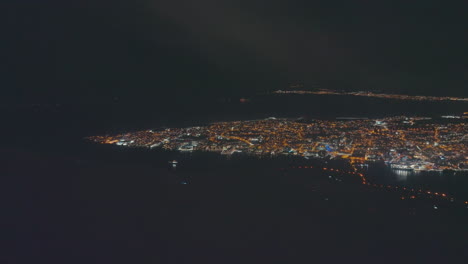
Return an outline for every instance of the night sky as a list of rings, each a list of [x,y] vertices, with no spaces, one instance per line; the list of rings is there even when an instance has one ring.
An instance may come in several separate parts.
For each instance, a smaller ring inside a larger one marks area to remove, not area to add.
[[[468,62],[467,4],[456,4],[451,1],[320,1],[261,1],[257,0],[139,1],[65,1],[7,0],[1,4],[2,16],[6,21],[2,35],[1,52],[2,58],[2,103],[73,103],[105,102],[117,99],[138,101],[150,98],[170,98],[177,94],[202,97],[219,96],[248,96],[260,92],[288,87],[289,83],[302,82],[306,87],[317,86],[325,88],[358,90],[365,89],[414,94],[468,96]]]

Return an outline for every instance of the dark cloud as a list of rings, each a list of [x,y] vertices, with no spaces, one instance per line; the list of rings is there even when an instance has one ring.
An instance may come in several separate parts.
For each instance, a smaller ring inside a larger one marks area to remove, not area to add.
[[[321,1],[220,1],[211,0],[189,1],[122,1],[106,2],[98,0],[68,3],[61,1],[28,1],[6,4],[5,12],[8,24],[3,45],[5,58],[2,70],[6,76],[2,85],[9,88],[6,97],[33,100],[98,100],[117,96],[137,99],[181,93],[192,95],[221,94],[243,94],[285,87],[288,82],[301,81],[307,85],[318,84],[324,87],[351,89],[376,89],[398,92],[435,94],[442,93],[465,95],[468,82],[465,47],[468,43],[465,31],[467,24],[464,14],[465,6],[458,6],[440,1],[397,2],[393,1]]]

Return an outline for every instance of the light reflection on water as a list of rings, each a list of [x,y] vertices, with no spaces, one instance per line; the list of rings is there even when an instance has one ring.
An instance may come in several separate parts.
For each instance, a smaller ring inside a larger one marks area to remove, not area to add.
[[[387,167],[381,166],[370,166],[368,173],[369,178],[374,182],[380,184],[386,184],[395,185],[418,189],[425,189],[442,192],[446,192],[459,198],[466,199],[468,198],[468,176],[468,172],[450,172],[428,171],[417,171],[397,170],[393,170]]]
[[[412,172],[411,171],[403,170],[394,170],[392,171],[395,175],[396,181],[401,182],[399,183],[403,182],[403,183],[407,181],[408,176],[412,174]]]

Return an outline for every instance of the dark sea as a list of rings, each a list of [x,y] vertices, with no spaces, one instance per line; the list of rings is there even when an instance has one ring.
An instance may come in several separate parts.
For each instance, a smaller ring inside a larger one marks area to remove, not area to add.
[[[404,257],[408,262],[421,261],[432,263],[463,256],[468,233],[466,209],[433,201],[401,201],[401,193],[378,190],[362,186],[358,180],[344,175],[324,173],[320,170],[293,170],[291,166],[346,166],[332,161],[306,160],[299,157],[259,158],[240,155],[227,158],[214,153],[190,153],[98,145],[83,140],[87,136],[161,127],[185,127],[230,120],[247,120],[274,117],[334,119],[338,117],[359,117],[378,118],[397,115],[434,116],[467,112],[467,103],[392,101],[379,99],[338,96],[263,95],[254,97],[242,104],[238,98],[218,98],[193,101],[189,98],[173,99],[170,104],[161,98],[140,103],[117,101],[105,104],[71,104],[2,106],[2,146],[0,150],[0,170],[8,225],[6,253],[1,255],[11,264],[33,259],[40,263],[237,263],[247,258],[256,262],[307,260],[332,263],[354,260],[366,263],[394,263]],[[428,189],[453,195],[459,199],[468,199],[468,175],[461,173],[397,173],[383,167],[371,166],[368,173],[373,182],[377,183]],[[174,159],[179,162],[175,169],[167,162]]]
[[[104,147],[92,145],[82,140],[86,136],[116,133],[163,127],[183,127],[205,125],[211,122],[260,119],[274,116],[278,117],[316,119],[334,119],[338,117],[359,117],[378,118],[401,115],[437,117],[441,115],[459,114],[468,111],[468,104],[461,102],[429,102],[386,100],[375,98],[345,96],[287,95],[273,95],[254,96],[247,103],[241,103],[239,98],[219,98],[198,102],[185,99],[180,102],[169,105],[160,102],[132,103],[115,102],[106,104],[73,105],[26,105],[21,107],[5,109],[6,122],[5,131],[6,145],[15,148],[33,149],[42,152],[76,155],[83,155],[83,158],[89,157],[89,149],[93,153],[103,151]],[[419,173],[397,172],[374,165],[369,173],[377,183],[394,184],[417,188],[429,188],[439,191],[450,192],[468,199],[468,180],[467,173],[460,172],[450,173]],[[161,155],[158,151],[141,150],[141,155],[148,155],[150,160]],[[165,166],[165,160],[175,158],[177,154],[163,154],[159,166]],[[115,149],[110,152],[121,152],[127,150]]]

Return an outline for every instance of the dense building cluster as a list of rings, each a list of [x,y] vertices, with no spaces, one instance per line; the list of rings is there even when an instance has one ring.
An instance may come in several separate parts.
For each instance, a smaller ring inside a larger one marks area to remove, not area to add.
[[[354,163],[383,162],[395,169],[406,170],[468,170],[468,124],[465,119],[437,119],[400,116],[380,119],[314,120],[307,122],[291,119],[282,119],[270,118],[263,120],[220,122],[201,127],[177,128],[171,128],[155,130],[148,130],[112,135],[90,137],[89,139],[98,143],[119,145],[133,147],[161,148],[186,152],[195,151],[206,151],[217,152],[223,155],[231,155],[237,153],[242,153],[261,156],[296,155],[305,157],[332,158],[340,158],[347,159]]]
[[[316,91],[300,90],[278,90],[273,93],[280,94],[303,94],[326,95],[340,95],[361,96],[372,97],[390,99],[404,100],[425,101],[463,101],[468,102],[468,98],[454,97],[444,97],[432,96],[412,95],[390,94],[380,93],[376,93],[364,91],[350,92],[338,91],[325,89],[321,89]]]

